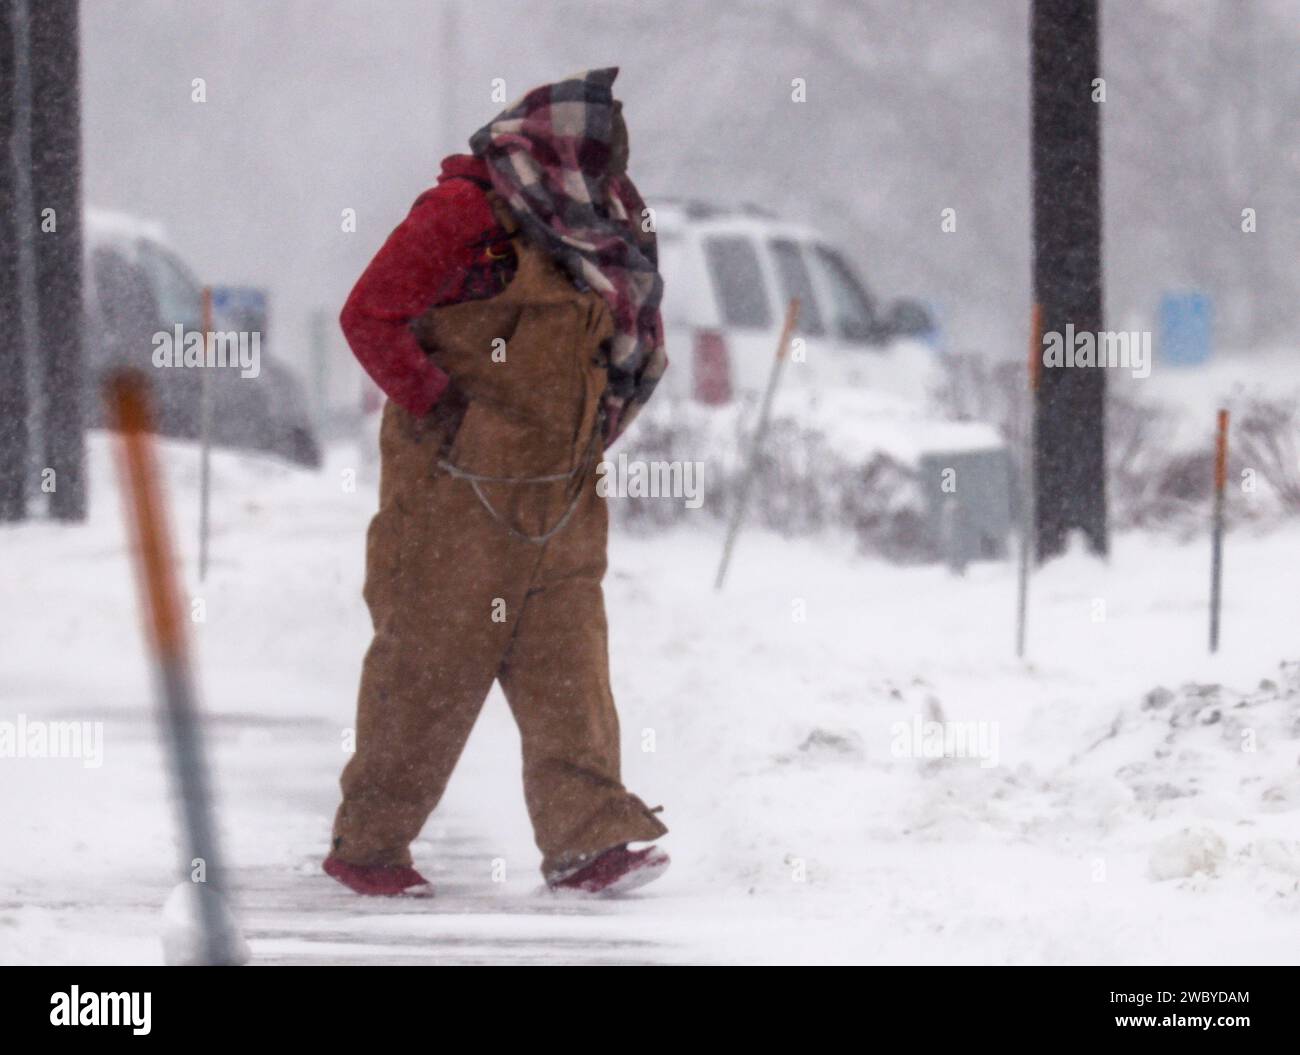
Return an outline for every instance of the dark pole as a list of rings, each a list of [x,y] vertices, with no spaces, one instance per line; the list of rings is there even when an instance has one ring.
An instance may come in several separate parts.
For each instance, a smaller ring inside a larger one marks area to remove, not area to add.
[[[1100,103],[1093,101],[1094,79],[1099,77],[1099,17],[1097,0],[1034,0],[1031,30],[1034,301],[1042,307],[1042,332],[1065,335],[1067,323],[1077,332],[1098,332],[1102,326],[1100,147]],[[1104,449],[1105,369],[1075,366],[1042,369],[1035,402],[1036,543],[1039,561],[1063,552],[1069,531],[1081,530],[1093,552],[1104,555],[1108,551]]]
[[[26,516],[26,478],[28,466],[28,413],[27,374],[20,274],[20,218],[18,214],[19,181],[16,150],[22,120],[18,112],[16,34],[18,14],[14,0],[0,0],[0,522],[20,520]]]
[[[45,416],[45,465],[55,472],[55,488],[49,497],[49,515],[62,520],[83,520],[87,507],[84,465],[84,397],[88,388],[83,350],[81,151],[78,0],[42,0],[29,8],[32,100],[31,166],[36,277],[39,293],[37,350],[44,371],[42,388]]]

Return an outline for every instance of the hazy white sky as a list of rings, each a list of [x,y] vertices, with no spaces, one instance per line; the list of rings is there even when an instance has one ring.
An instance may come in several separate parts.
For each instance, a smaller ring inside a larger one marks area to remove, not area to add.
[[[87,201],[160,220],[186,259],[209,281],[266,285],[272,293],[271,343],[290,363],[305,363],[308,313],[320,307],[334,313],[367,260],[451,152],[501,107],[491,98],[495,80],[504,78],[507,97],[588,66],[617,65],[632,136],[632,174],[647,197],[671,193],[756,202],[832,233],[883,299],[912,294],[940,305],[956,347],[1021,356],[1030,302],[1028,0],[656,0],[82,0]],[[1192,285],[1214,293],[1226,326],[1254,305],[1271,306],[1294,330],[1299,234],[1294,205],[1300,169],[1294,122],[1300,107],[1300,0],[1130,0],[1103,4],[1102,68],[1110,92],[1103,111],[1106,296],[1116,326],[1150,325],[1161,290]],[[1252,240],[1238,230],[1242,205],[1258,208],[1261,226]],[[357,233],[339,229],[345,208],[357,210]],[[941,233],[940,214],[956,209],[957,231]],[[807,102],[790,100],[795,77],[807,81]],[[191,102],[191,82],[205,79],[207,102]]]
[[[434,180],[439,160],[493,113],[488,76],[508,74],[512,92],[550,71],[525,38],[516,38],[512,54],[499,53],[499,69],[456,61],[461,49],[442,47],[447,4],[396,0],[362,3],[333,0],[225,0],[207,5],[166,0],[95,0],[83,4],[87,201],[159,220],[183,255],[206,281],[259,284],[272,288],[272,341],[290,361],[299,361],[307,312],[319,305],[336,311],[356,275],[418,192]],[[463,48],[498,35],[474,12],[491,5],[457,3],[454,28]],[[357,233],[340,230],[345,207],[357,212]],[[206,82],[206,103],[191,101],[195,77]],[[454,81],[455,99],[438,85]],[[450,63],[459,71],[442,76]]]
[[[669,193],[752,200],[837,232],[871,284],[888,295],[939,296],[940,277],[917,274],[919,260],[869,241],[867,216],[937,245],[939,198],[926,202],[924,225],[914,208],[922,182],[902,164],[877,160],[930,107],[894,69],[909,69],[916,47],[946,67],[953,52],[971,51],[971,73],[988,92],[1007,77],[1024,79],[1023,56],[988,75],[970,45],[936,20],[901,21],[905,38],[854,41],[861,28],[825,18],[812,30],[774,5],[754,0],[667,0],[651,5],[622,0],[228,0],[206,4],[166,0],[93,0],[83,3],[87,198],[92,204],[157,218],[185,257],[207,281],[267,285],[272,291],[271,341],[290,362],[303,363],[309,311],[320,306],[336,312],[356,276],[416,195],[434,180],[441,159],[502,107],[491,99],[495,79],[504,78],[507,97],[587,66],[616,65],[632,133],[632,173],[646,196]],[[994,145],[1022,123],[1027,100],[1005,91],[1011,102],[991,112],[1000,129],[944,148],[996,160]],[[1025,286],[1028,247],[1021,247],[1009,269],[980,271],[1006,285],[990,304]],[[953,183],[949,161],[932,172],[934,194]],[[792,78],[809,82],[808,104],[791,103]],[[864,92],[865,78],[883,79],[897,98]],[[340,231],[342,209],[357,209],[357,233]],[[191,82],[205,79],[207,102],[191,102]],[[1007,10],[1013,27],[1024,20],[1018,2]],[[977,233],[962,236],[970,253]]]

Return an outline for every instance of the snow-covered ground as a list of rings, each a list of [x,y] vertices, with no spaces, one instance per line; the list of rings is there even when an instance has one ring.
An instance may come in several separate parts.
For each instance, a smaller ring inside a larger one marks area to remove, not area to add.
[[[203,588],[193,581],[197,466],[192,446],[166,444],[169,486],[193,598],[204,610],[191,626],[238,912],[256,962],[625,962],[1296,963],[1300,953],[1300,668],[1282,665],[1300,658],[1300,529],[1228,537],[1222,651],[1206,655],[1207,546],[1124,534],[1108,564],[1078,554],[1055,562],[1032,581],[1029,662],[1013,658],[1014,566],[977,565],[959,579],[938,568],[899,568],[856,556],[847,542],[744,535],[724,593],[711,590],[721,536],[709,517],[657,536],[615,535],[607,584],[614,682],[623,723],[626,783],[651,804],[664,804],[674,865],[665,879],[626,901],[578,902],[542,895],[519,782],[518,740],[502,697],[492,694],[445,801],[415,851],[440,893],[432,902],[360,902],[320,873],[369,624],[360,596],[365,525],[374,506],[373,484],[346,485],[356,456],[338,448],[322,473],[306,473],[263,458],[219,454],[215,459],[213,567]],[[0,862],[0,961],[26,963],[158,963],[162,905],[177,878],[175,826],[106,437],[92,439],[92,516],[88,526],[4,526],[0,651],[0,720],[103,722],[102,761],[0,757],[4,839]],[[924,758],[927,722],[963,723],[980,758]]]

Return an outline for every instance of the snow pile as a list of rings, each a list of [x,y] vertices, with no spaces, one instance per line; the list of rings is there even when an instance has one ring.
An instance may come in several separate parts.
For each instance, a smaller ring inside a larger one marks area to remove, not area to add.
[[[926,484],[920,475],[921,457],[928,453],[958,453],[1001,449],[1002,443],[991,425],[945,421],[927,415],[919,404],[887,393],[857,389],[818,390],[791,387],[778,393],[750,495],[750,522],[787,535],[810,535],[833,530],[854,539],[860,550],[900,561],[934,560],[939,554],[926,524]],[[755,400],[740,400],[717,408],[686,401],[653,401],[639,417],[634,432],[609,454],[647,463],[700,465],[703,516],[721,520],[729,517],[748,466],[758,408]],[[657,528],[686,520],[696,511],[679,501],[615,503],[613,513],[622,524]]]
[[[961,452],[1001,448],[1002,441],[993,425],[943,420],[928,411],[924,402],[877,390],[846,388],[824,389],[788,386],[778,390],[772,404],[772,429],[796,425],[803,431],[818,436],[827,454],[860,465],[882,455],[909,469],[919,469],[921,455],[931,451]],[[652,401],[638,418],[638,431],[648,419],[661,427],[675,428],[693,434],[697,449],[711,451],[714,457],[736,458],[738,440],[748,439],[757,420],[757,400],[741,399],[716,407],[685,400]],[[633,446],[639,442],[635,431],[628,438]]]
[[[1213,830],[1206,828],[1193,829],[1185,828],[1160,840],[1152,852],[1149,869],[1153,879],[1162,880],[1191,877],[1198,874],[1214,875],[1220,867],[1226,852],[1224,840]]]
[[[1155,803],[1165,800],[1202,795],[1215,796],[1215,805],[1244,814],[1259,809],[1300,808],[1300,663],[1284,662],[1277,677],[1262,679],[1255,690],[1243,693],[1216,683],[1186,683],[1174,691],[1160,686],[1145,694],[1138,709],[1122,712],[1092,752],[1115,759],[1129,758],[1115,773],[1131,788],[1137,803]],[[1207,787],[1211,773],[1218,783]]]
[[[1129,792],[1122,812],[1166,828],[1170,821],[1187,823],[1159,839],[1151,851],[1150,873],[1156,879],[1188,878],[1196,874],[1214,875],[1226,868],[1242,868],[1284,895],[1300,895],[1300,836],[1293,821],[1300,806],[1300,662],[1283,662],[1274,677],[1262,679],[1254,690],[1238,691],[1218,683],[1188,682],[1174,691],[1160,685],[1142,696],[1140,702],[1121,711],[1101,736],[1075,762],[1083,780],[1114,778]]]

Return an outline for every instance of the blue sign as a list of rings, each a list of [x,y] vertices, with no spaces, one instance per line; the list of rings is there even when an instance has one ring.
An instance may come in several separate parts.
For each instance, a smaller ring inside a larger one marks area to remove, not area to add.
[[[1207,362],[1212,357],[1212,326],[1213,322],[1212,301],[1208,295],[1198,292],[1168,292],[1161,297],[1159,309],[1159,328],[1157,350],[1162,362],[1178,365],[1195,365]]]
[[[266,312],[266,292],[263,288],[240,286],[213,286],[212,291],[213,302],[215,310]]]
[[[266,328],[268,304],[267,292],[264,288],[244,286],[212,286],[212,302],[218,328],[229,328],[239,330],[264,332]]]

